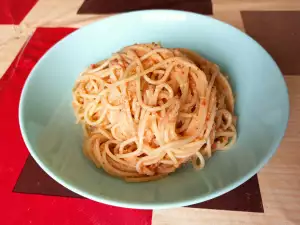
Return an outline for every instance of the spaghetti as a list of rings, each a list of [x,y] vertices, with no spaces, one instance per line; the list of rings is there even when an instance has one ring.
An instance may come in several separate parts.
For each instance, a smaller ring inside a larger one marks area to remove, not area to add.
[[[128,181],[135,182],[149,181],[161,178],[173,172],[183,164],[190,161],[197,170],[205,167],[205,160],[211,156],[217,150],[226,150],[235,143],[237,134],[235,126],[236,120],[234,114],[234,99],[230,85],[226,77],[220,72],[219,67],[191,51],[186,49],[171,49],[163,48],[158,44],[151,44],[138,44],[126,47],[108,59],[92,65],[80,74],[73,89],[73,106],[77,122],[83,125],[85,137],[83,149],[84,153],[97,167],[101,167],[111,175],[123,178]]]

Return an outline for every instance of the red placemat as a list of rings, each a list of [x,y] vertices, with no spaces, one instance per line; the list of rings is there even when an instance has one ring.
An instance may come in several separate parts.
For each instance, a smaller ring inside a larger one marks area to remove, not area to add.
[[[39,0],[0,0],[0,24],[20,24],[20,22],[24,19],[27,14],[33,7],[37,2]]]
[[[120,225],[124,224],[135,225],[151,225],[152,210],[137,210],[120,208],[97,203],[87,199],[66,197],[50,196],[35,194],[25,194],[13,192],[14,187],[25,163],[28,156],[28,151],[21,137],[18,121],[18,107],[21,91],[25,81],[30,71],[41,56],[54,44],[59,40],[74,30],[70,28],[38,28],[20,52],[0,81],[0,100],[1,104],[0,117],[2,121],[0,132],[1,151],[0,164],[0,197],[1,201],[0,208],[1,215],[0,224],[7,225],[11,225],[15,224],[22,225],[28,224],[35,225],[46,225],[50,224],[65,225],[93,225],[97,224],[106,225]]]

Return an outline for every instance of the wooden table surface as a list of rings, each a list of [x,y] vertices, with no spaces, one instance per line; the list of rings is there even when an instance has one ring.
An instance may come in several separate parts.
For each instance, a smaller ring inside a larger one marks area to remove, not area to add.
[[[201,224],[210,225],[259,224],[263,225],[300,224],[300,103],[300,56],[300,0],[212,0],[212,17],[228,23],[249,34],[265,47],[275,59],[284,73],[284,77],[288,87],[290,102],[290,117],[286,133],[275,155],[270,161],[258,174],[259,189],[263,207],[263,212],[254,212],[242,210],[210,209],[194,207],[188,207],[165,210],[153,210],[152,215],[152,225],[181,225],[185,224],[192,225]],[[38,27],[49,27],[53,28],[66,27],[77,28],[113,14],[109,13],[91,14],[87,13],[77,14],[78,9],[84,4],[83,0],[31,0],[31,5],[19,23],[11,22],[2,22],[0,17],[0,77],[5,73],[19,52],[22,53],[33,34]]]

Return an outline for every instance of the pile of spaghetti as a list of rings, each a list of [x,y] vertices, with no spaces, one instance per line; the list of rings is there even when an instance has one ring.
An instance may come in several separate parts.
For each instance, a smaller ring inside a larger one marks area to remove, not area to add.
[[[237,136],[235,127],[234,104],[234,99],[229,82],[216,65],[187,49],[170,49],[164,48],[153,42],[152,44],[137,44],[123,48],[120,52],[113,54],[110,58],[91,65],[79,76],[73,89],[73,106],[78,123],[83,125],[85,137],[83,150],[85,154],[97,167],[101,167],[111,175],[123,178],[128,181],[135,182],[148,181],[161,178],[173,172],[183,164],[190,161],[197,170],[205,167],[205,159],[209,158],[217,150],[225,150],[234,144]]]

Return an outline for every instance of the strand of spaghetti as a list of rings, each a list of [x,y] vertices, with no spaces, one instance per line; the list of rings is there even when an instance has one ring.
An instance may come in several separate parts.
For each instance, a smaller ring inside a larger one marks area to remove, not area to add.
[[[191,118],[197,114],[192,113],[188,113],[180,112],[179,115],[179,117],[187,118]]]
[[[85,74],[77,79],[76,82],[76,83],[80,84],[79,83],[91,81],[89,80],[93,79],[101,83],[105,83],[104,82],[101,78],[103,77],[99,76],[98,76],[94,74],[86,73],[88,74]]]
[[[193,165],[195,169],[202,169],[205,165],[205,160],[201,153],[200,152],[196,152],[196,154],[199,160],[200,160],[200,164],[197,164],[197,160],[195,156],[195,160],[192,160]]]
[[[152,47],[148,48],[150,47],[134,46],[130,46],[132,47],[128,47],[127,49],[134,50],[143,51],[151,51],[149,52],[153,51],[152,54],[151,53],[152,58],[154,57],[157,61],[161,61],[164,59],[158,54],[159,53],[152,50],[154,49]],[[142,60],[142,59],[145,55],[144,54],[141,58],[141,61],[145,60],[145,59],[149,57],[149,56],[145,58]],[[124,49],[122,50],[125,50],[126,48]],[[157,49],[159,49],[158,47]]]
[[[130,172],[136,172],[135,169],[135,167],[131,165],[127,162],[117,157],[113,154],[111,152],[109,149],[109,144],[113,143],[115,143],[111,141],[107,141],[105,144],[105,150],[107,155],[115,161],[123,165],[128,167],[129,170],[130,168]]]
[[[125,139],[125,135],[124,137],[119,131],[118,133],[117,129],[120,125],[120,123],[116,123],[118,124],[113,125],[111,129],[111,133],[113,138],[119,141],[123,141]]]
[[[225,109],[221,109],[220,111],[219,109],[216,115],[216,126],[217,128],[221,127],[226,130],[227,129],[229,128],[232,123],[232,117],[231,113],[227,110]],[[223,121],[223,115],[227,121],[225,125],[223,122],[224,120]],[[223,126],[220,125],[222,124]]]
[[[142,177],[144,176],[136,172],[130,172],[124,171],[118,168],[114,167],[108,159],[104,159],[104,163],[102,168],[109,174],[113,176],[123,178],[123,179],[128,177],[131,178],[137,178]]]
[[[231,131],[227,132],[229,131],[225,132],[227,131],[223,132],[216,132],[216,136],[215,134],[216,138],[219,137],[233,137],[235,134],[235,132],[229,132]]]
[[[89,77],[99,80],[101,79],[103,83],[104,81],[102,79],[102,78],[106,78],[106,77],[110,76],[110,70],[109,68],[107,69],[96,72],[90,72],[90,71],[83,73],[83,76],[77,81],[81,81],[86,80],[87,77]]]
[[[157,124],[156,116],[153,113],[151,117],[152,125],[152,131],[153,131],[157,141],[159,145],[163,145],[164,143],[164,142],[158,129]]]
[[[185,103],[183,107],[183,110],[187,109],[187,110],[192,107],[195,106],[197,101],[198,97],[196,93],[194,93],[194,96],[193,94],[189,103]]]
[[[122,134],[125,138],[124,140],[125,140],[132,137],[134,135],[132,131],[132,129],[129,125],[129,122],[126,120],[127,116],[125,111],[124,113],[123,109],[120,113],[121,116],[120,119],[121,122],[120,123],[119,129]]]
[[[183,146],[181,147],[185,149],[188,148],[200,148],[204,143],[205,145],[205,140],[203,139],[201,140],[195,141],[191,143],[188,143]],[[179,149],[181,148],[179,147],[178,147]]]
[[[234,136],[233,135],[230,141],[226,146],[221,149],[217,149],[220,150],[227,150],[231,148],[236,142],[237,134],[236,136],[236,132]]]
[[[187,118],[183,120],[180,121],[184,121],[181,123],[183,123],[181,127],[177,129],[177,133],[180,133],[178,134],[185,132],[186,132],[186,131],[190,125],[190,124],[192,120],[192,118]]]
[[[146,105],[143,101],[142,98],[140,91],[140,79],[139,77],[136,81],[136,92],[138,101],[141,107],[149,111],[149,112],[153,112],[160,111],[168,107],[172,104],[174,99],[172,98],[167,102],[161,106],[158,106],[154,107]]]
[[[172,152],[172,149],[167,149],[166,152],[169,157],[173,163],[174,165],[178,165],[178,162],[176,158]]]
[[[125,111],[127,120],[126,121],[128,122],[132,135],[136,135],[135,128],[136,126],[133,120],[132,116],[131,111],[128,100],[126,100],[124,106],[125,104]]]
[[[207,111],[207,102],[206,98],[202,98],[204,99],[200,99],[200,102],[198,111],[196,116],[192,118],[192,120],[189,125],[189,126],[185,132],[186,135],[191,135],[197,133],[197,135],[202,136],[203,131],[204,129],[204,125],[206,121]]]
[[[106,89],[110,89],[118,86],[123,83],[130,82],[128,81],[133,81],[157,69],[162,67],[162,66],[171,62],[179,61],[177,62],[180,63],[191,68],[199,74],[203,75],[205,81],[205,74],[195,65],[185,60],[181,57],[173,57],[175,58],[170,58],[163,61],[159,63],[154,65],[150,68],[145,70],[142,72],[136,74],[128,78],[126,78],[122,80],[120,80],[112,84],[108,84]],[[100,92],[99,94],[101,95],[102,93]],[[103,91],[106,90],[105,88]],[[208,82],[203,82],[206,83]]]
[[[127,158],[136,157],[142,153],[143,149],[142,148],[138,148],[134,151],[129,153],[121,154],[120,154],[115,155],[120,158]]]
[[[150,165],[157,163],[158,161],[164,157],[165,153],[163,152],[160,153],[160,154],[152,156],[146,156],[138,160],[137,164],[136,165],[136,170],[141,174],[145,174],[151,176],[152,176],[156,173],[155,172],[150,170],[147,166]]]
[[[206,94],[206,98],[209,99],[210,99],[211,90],[215,81],[215,79],[217,75],[216,73],[213,73],[209,82],[209,83]]]
[[[172,165],[175,163],[171,160],[161,160],[160,163],[168,165]]]
[[[176,153],[176,158],[180,160],[189,159],[190,159],[190,157],[194,156],[196,152],[197,151],[189,151],[191,152],[180,153]]]
[[[131,62],[130,56],[129,58],[128,55],[125,53],[120,52],[119,55],[120,55],[123,66],[126,68],[126,64],[127,64],[127,68],[128,66]]]
[[[95,114],[95,109],[96,111],[97,106],[99,103],[100,102],[92,101],[89,103],[91,105],[89,109],[88,116],[91,117]],[[104,110],[104,106],[103,109],[101,110]]]
[[[208,105],[208,112],[207,119],[209,119],[211,112],[212,114],[212,110],[215,104],[216,108],[217,106],[217,99],[216,94],[217,96],[217,91],[215,87],[213,87],[211,91],[209,100]]]
[[[115,168],[111,165],[110,164],[107,159],[106,155],[106,151],[102,151],[103,168],[104,169],[109,173],[112,173],[116,175],[116,176],[125,177],[139,177],[142,175],[136,172],[126,172]]]
[[[199,97],[204,97],[205,95],[206,85],[201,82],[203,80],[200,80],[196,73],[192,72],[191,73],[192,77],[196,85],[196,90],[199,95]]]
[[[155,172],[150,170],[150,169],[143,165],[142,160],[139,160],[136,165],[136,171],[140,174],[146,175],[149,176],[154,176]]]
[[[188,153],[193,153],[193,154],[200,149],[205,145],[206,141],[203,141],[203,143],[198,145],[194,147],[188,147],[176,149],[172,149],[172,152],[176,155],[180,154],[178,155],[180,155]]]
[[[84,137],[88,137],[90,134],[89,129],[89,125],[85,124],[83,124],[82,127],[84,135]],[[86,140],[85,138],[84,140]]]
[[[141,61],[142,61],[150,57],[151,56],[156,53],[169,53],[173,55],[172,51],[169,50],[164,48],[157,48],[159,49],[154,49],[150,51],[141,57]]]
[[[117,77],[115,73],[114,74],[114,69],[119,68],[117,66],[113,66],[111,61],[110,63],[109,61],[109,66],[110,78],[111,82],[113,82],[117,81]]]
[[[166,71],[161,79],[154,81],[156,80],[153,80],[146,75],[148,74],[146,74],[142,77],[149,83],[155,85],[164,84],[162,83],[166,82],[169,77],[170,74],[173,68],[176,64],[175,63],[171,63],[167,68]]]
[[[135,137],[133,137],[129,139],[125,141],[124,141],[120,144],[119,155],[123,154],[125,146],[126,146],[131,143],[137,141],[137,138]]]
[[[98,128],[91,133],[96,134],[100,134],[104,136],[105,138],[110,139],[112,138],[111,133],[106,130],[100,127],[96,127]]]
[[[160,153],[160,152],[170,148],[179,148],[184,145],[194,140],[196,138],[193,136],[191,137],[189,137],[184,139],[171,142],[159,147],[154,150],[152,154],[155,154]]]
[[[171,139],[173,140],[177,140],[179,137],[176,132],[176,124],[177,123],[173,122],[172,123],[169,127],[169,131]]]
[[[138,123],[139,117],[141,112],[141,108],[137,101],[137,98],[135,98],[135,101],[136,109],[134,113],[134,119],[135,123]]]
[[[80,97],[82,97],[88,100],[92,100],[97,98],[97,95],[93,94],[80,94]]]
[[[145,114],[141,120],[139,124],[138,131],[138,149],[141,149],[142,147],[144,134],[147,121],[150,114],[150,112],[148,111],[146,111]]]
[[[206,123],[206,129],[204,135],[204,139],[207,139],[210,134],[211,131],[214,123],[214,121],[216,114],[216,104],[215,93],[214,91],[211,97],[211,102],[212,108],[208,115],[206,116],[209,117],[207,122]]]
[[[100,144],[99,140],[96,140],[95,144],[92,148],[90,145],[92,160],[97,167],[99,168],[103,166],[102,163],[103,162],[96,157],[98,156],[100,152],[100,147],[99,149]]]
[[[154,164],[158,162],[164,157],[165,153],[166,152],[161,152],[160,154],[153,156],[146,156],[139,160],[139,163],[138,161],[137,166],[140,166],[138,165],[143,164],[143,166],[146,166]]]
[[[103,69],[108,66],[109,62],[115,59],[116,57],[117,56],[112,56],[111,58],[105,61],[102,61],[102,64],[96,68],[91,70],[87,70],[89,71],[87,72],[94,73]]]
[[[181,103],[185,103],[188,96],[188,88],[189,84],[188,79],[189,68],[185,67],[184,70],[184,81],[181,83],[180,84],[181,94],[182,92],[180,99]],[[178,77],[177,75],[176,79]]]
[[[182,150],[182,149],[180,150],[176,149],[172,150],[172,151],[176,157],[177,158],[189,158],[191,156],[195,155],[196,152],[199,151],[200,148],[189,148]]]
[[[122,103],[121,105],[114,106],[109,103],[108,102],[106,98],[106,96],[103,96],[105,97],[101,99],[101,100],[105,106],[106,107],[109,109],[114,110],[119,110],[123,108],[123,107]]]
[[[234,133],[232,137],[231,138],[230,142],[221,147],[217,147],[217,150],[226,150],[230,148],[235,144],[237,136],[235,127],[232,125],[231,124],[230,128]]]
[[[88,113],[90,108],[86,108],[84,112],[84,118],[87,123],[88,124],[94,126],[100,124],[103,120],[107,111],[107,108],[104,108],[102,113],[97,120],[93,121],[89,118]]]
[[[116,161],[110,157],[109,156],[107,153],[107,162],[114,168],[120,171],[124,172],[135,173],[137,172],[135,168],[130,167]]]
[[[158,101],[159,94],[160,94],[162,90],[167,84],[161,84],[157,86],[156,85],[154,93],[151,99],[151,103],[154,105],[157,105]],[[171,97],[169,98],[169,96],[166,98],[169,99],[172,98],[174,96],[174,92],[172,91],[171,90],[170,95]]]
[[[121,52],[127,52],[130,48],[130,50],[134,49],[135,50],[150,51],[153,49],[150,47],[145,46],[147,45],[130,45],[132,46],[127,46],[122,49]]]
[[[206,153],[208,158],[210,158],[212,154],[211,147],[211,143],[210,139],[207,139],[207,141],[205,149],[204,149]]]

